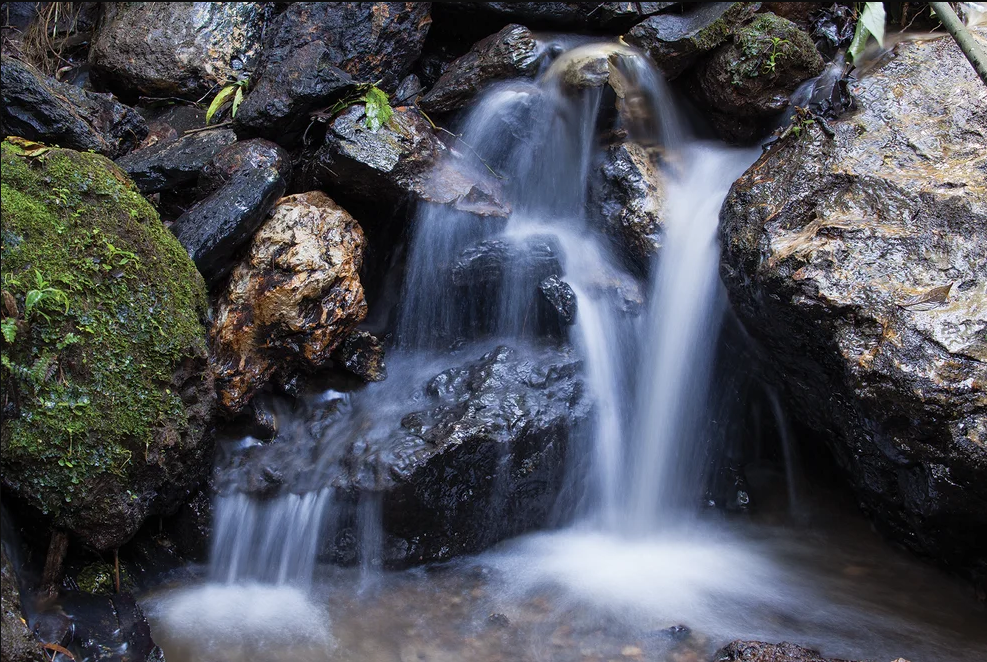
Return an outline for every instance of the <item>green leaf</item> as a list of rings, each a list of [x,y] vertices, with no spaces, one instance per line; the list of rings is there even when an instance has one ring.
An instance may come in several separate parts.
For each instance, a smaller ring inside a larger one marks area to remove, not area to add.
[[[241,89],[239,85],[234,84],[223,87],[210,104],[207,110],[206,117],[206,124],[211,123],[213,117],[226,103],[230,101],[230,97],[239,89]]]
[[[0,331],[2,331],[3,338],[9,343],[13,343],[15,340],[17,331],[15,318],[9,317],[0,322]]]
[[[232,105],[231,112],[231,119],[236,117],[236,115],[244,97],[244,85],[238,85],[236,91]]]
[[[848,52],[852,60],[856,61],[865,49],[869,37],[873,36],[881,46],[883,46],[884,28],[886,17],[882,2],[866,2],[857,24],[854,37],[849,47]]]
[[[43,297],[42,291],[35,289],[27,292],[25,302],[25,318],[29,315],[34,307],[40,302]]]
[[[382,90],[373,85],[367,92],[363,100],[366,105],[366,125],[371,131],[376,132],[385,124],[389,121],[393,113],[389,103],[388,95]]]

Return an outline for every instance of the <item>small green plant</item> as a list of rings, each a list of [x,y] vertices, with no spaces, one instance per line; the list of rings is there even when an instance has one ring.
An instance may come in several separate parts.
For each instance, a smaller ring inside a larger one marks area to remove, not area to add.
[[[219,91],[210,104],[207,110],[206,117],[206,124],[209,125],[216,114],[229,103],[231,103],[230,116],[231,120],[235,117],[244,98],[245,92],[248,85],[248,80],[240,80],[226,85]]]
[[[789,40],[778,38],[780,37],[770,37],[770,52],[767,53],[767,58],[762,66],[762,73],[772,74],[776,71],[777,59],[785,54],[784,46],[790,44]]]
[[[885,10],[882,2],[866,2],[858,20],[854,35],[848,50],[848,54],[855,63],[865,49],[870,36],[874,37],[879,45],[883,46],[884,28],[886,17]]]
[[[64,304],[66,314],[68,313],[69,307],[68,297],[64,291],[53,287],[36,268],[35,273],[35,288],[28,291],[25,298],[25,310],[24,315],[27,319],[41,302],[47,299],[55,300],[60,303]],[[50,321],[49,316],[40,310],[37,310],[38,314]]]
[[[390,105],[388,95],[375,84],[364,83],[356,85],[354,92],[336,102],[329,111],[329,115],[333,116],[353,105],[360,103],[365,104],[365,111],[366,115],[365,126],[375,133],[390,120],[393,114],[393,110]]]
[[[4,318],[0,324],[0,331],[2,331],[2,335],[6,342],[11,343],[15,341],[17,332],[16,321],[13,317]]]

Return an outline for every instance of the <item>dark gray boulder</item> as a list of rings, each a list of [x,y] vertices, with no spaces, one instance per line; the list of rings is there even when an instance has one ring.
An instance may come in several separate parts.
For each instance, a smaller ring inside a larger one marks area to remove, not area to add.
[[[323,145],[306,166],[305,186],[324,188],[345,203],[364,209],[378,210],[382,207],[393,209],[408,201],[420,201],[448,205],[457,210],[481,216],[506,217],[510,209],[501,199],[499,186],[491,176],[457,164],[450,151],[434,134],[431,125],[414,107],[396,108],[389,122],[376,131],[366,126],[364,105],[355,105],[343,112],[330,123]]]
[[[209,2],[164,2],[130,3],[107,3],[107,17],[98,31],[90,52],[91,76],[94,84],[129,97],[179,97],[198,100],[227,83],[247,78],[256,65],[260,54],[268,3],[258,2],[219,3]]]
[[[734,31],[757,11],[759,3],[722,3],[694,3],[686,13],[667,13],[653,16],[634,26],[626,35],[627,42],[640,48],[649,55],[668,78],[676,78],[701,56],[711,51],[727,40]]]
[[[233,143],[222,149],[199,171],[198,188],[201,193],[210,194],[227,184],[237,173],[264,168],[275,168],[287,186],[291,182],[292,164],[291,155],[283,148],[275,143],[262,139],[251,139]]]
[[[261,225],[279,198],[285,193],[286,183],[276,167],[261,167],[237,171],[227,180],[223,186],[195,205],[173,223],[171,229],[189,254],[208,286],[213,287],[232,269],[239,257],[238,250],[247,244],[254,233]]]
[[[721,212],[723,251],[721,272],[739,317],[762,346],[794,417],[825,441],[854,488],[861,505],[885,533],[906,546],[980,582],[987,581],[987,376],[987,262],[987,189],[987,112],[983,87],[952,38],[944,37],[920,42],[901,42],[889,57],[851,86],[862,111],[833,123],[833,139],[813,124],[775,144],[734,186]]]
[[[577,2],[440,2],[435,4],[435,12],[449,15],[448,22],[466,31],[474,30],[476,25],[489,26],[497,21],[522,23],[534,27],[552,29],[575,29],[615,33],[626,29],[645,18],[666,10],[671,11],[682,3],[672,2],[607,2],[599,3]]]
[[[511,24],[474,45],[470,52],[454,61],[431,89],[421,98],[420,105],[425,111],[431,113],[444,113],[460,108],[470,101],[483,87],[495,81],[533,75],[537,72],[540,51],[538,42],[531,31],[521,25]]]
[[[136,151],[118,160],[117,164],[129,175],[142,193],[147,194],[184,187],[196,183],[202,170],[226,147],[236,142],[236,135],[231,129],[219,129],[192,133],[171,141],[166,140]]]
[[[292,4],[270,24],[261,62],[255,76],[256,83],[240,108],[236,121],[242,129],[285,142],[294,130],[303,131],[309,122],[308,112],[327,105],[352,83],[377,83],[388,92],[393,92],[419,56],[431,22],[428,2],[298,2]]]
[[[538,289],[558,315],[560,323],[567,326],[574,324],[576,320],[576,313],[577,301],[576,296],[570,285],[554,275],[546,278],[539,283]]]
[[[148,135],[148,127],[144,120],[135,110],[116,101],[111,95],[88,92],[72,85],[61,83],[45,75],[30,65],[3,54],[0,58],[0,83],[2,99],[0,126],[4,137],[9,135],[83,151],[92,150],[111,158],[119,157],[135,148]]]

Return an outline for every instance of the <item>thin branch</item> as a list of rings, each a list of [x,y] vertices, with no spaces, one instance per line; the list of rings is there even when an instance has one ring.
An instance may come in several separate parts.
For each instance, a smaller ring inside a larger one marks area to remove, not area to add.
[[[942,2],[931,2],[930,5],[934,10],[945,28],[954,39],[983,82],[987,86],[987,56],[981,46],[963,24],[948,3]]]

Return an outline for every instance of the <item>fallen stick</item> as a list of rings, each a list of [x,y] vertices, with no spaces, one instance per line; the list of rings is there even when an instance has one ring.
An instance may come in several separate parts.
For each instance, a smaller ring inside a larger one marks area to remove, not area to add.
[[[956,42],[983,82],[987,86],[987,55],[976,39],[962,23],[948,3],[942,2],[931,2],[930,5],[943,25]]]

